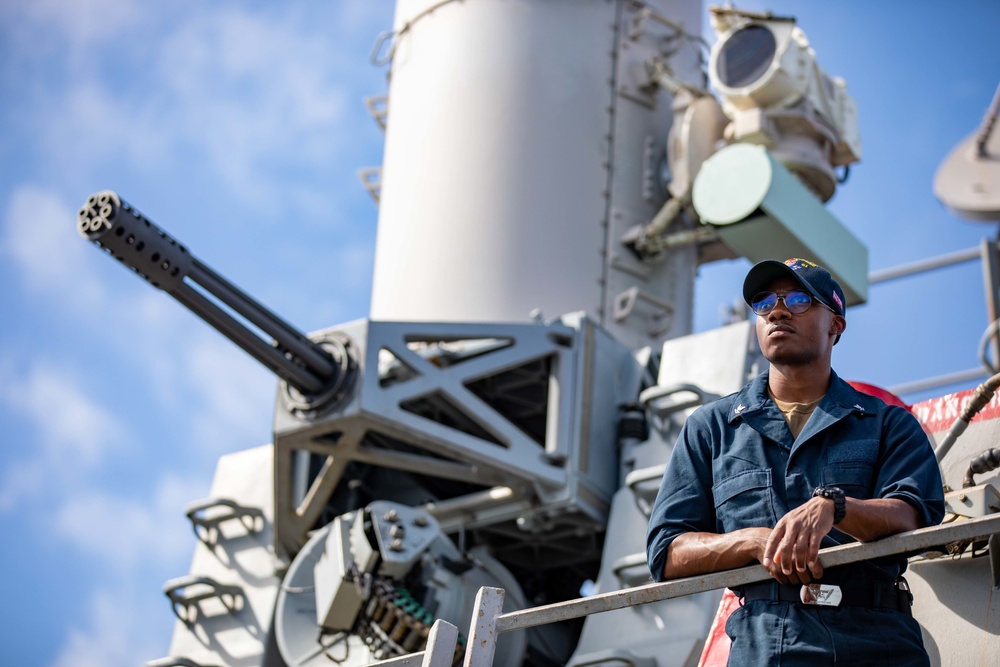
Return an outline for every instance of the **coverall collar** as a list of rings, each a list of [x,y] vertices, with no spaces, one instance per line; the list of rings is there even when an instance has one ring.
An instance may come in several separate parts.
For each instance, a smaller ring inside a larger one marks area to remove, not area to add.
[[[877,406],[872,402],[878,400],[856,390],[844,381],[831,368],[831,380],[829,388],[797,439],[793,438],[784,417],[770,398],[767,390],[768,372],[763,372],[735,396],[728,418],[730,425],[741,419],[762,435],[791,449],[794,442],[804,442],[851,413],[866,414],[875,414]]]

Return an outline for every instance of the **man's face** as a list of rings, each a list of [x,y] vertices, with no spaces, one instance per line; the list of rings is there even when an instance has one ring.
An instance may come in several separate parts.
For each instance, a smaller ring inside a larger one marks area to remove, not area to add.
[[[782,299],[766,317],[756,317],[756,330],[760,347],[765,358],[773,364],[788,365],[807,365],[823,358],[829,360],[836,335],[844,331],[846,321],[814,299],[811,307],[802,314],[794,314],[788,311]],[[794,290],[804,290],[800,284],[791,277],[785,277],[774,281],[768,286],[767,291],[773,291],[781,295]]]

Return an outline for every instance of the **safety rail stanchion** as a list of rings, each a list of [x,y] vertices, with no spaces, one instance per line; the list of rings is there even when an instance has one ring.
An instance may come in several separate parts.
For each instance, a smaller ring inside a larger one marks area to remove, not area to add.
[[[741,568],[636,587],[508,613],[502,613],[503,589],[484,587],[480,590],[463,667],[491,667],[497,638],[502,633],[665,600],[726,587],[732,588],[771,578],[761,564]],[[923,551],[954,542],[977,539],[1000,533],[1000,513],[912,531],[865,543],[854,543],[820,550],[820,563],[825,568],[902,553]]]
[[[503,617],[502,610],[505,593],[503,589],[483,586],[478,593],[473,618],[471,624],[463,667],[488,667],[492,665],[496,647],[496,643],[499,632],[497,628],[497,619]]]
[[[427,646],[421,667],[452,667],[456,657],[456,649],[458,642],[458,628],[454,625],[438,618],[433,624],[428,637]]]

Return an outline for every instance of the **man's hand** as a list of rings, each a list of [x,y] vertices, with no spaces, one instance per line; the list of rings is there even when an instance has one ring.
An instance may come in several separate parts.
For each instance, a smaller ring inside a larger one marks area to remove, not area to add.
[[[818,559],[818,552],[822,540],[832,528],[834,515],[834,500],[816,497],[786,514],[778,522],[768,538],[761,562],[765,569],[782,584],[805,584],[822,577],[823,569]]]

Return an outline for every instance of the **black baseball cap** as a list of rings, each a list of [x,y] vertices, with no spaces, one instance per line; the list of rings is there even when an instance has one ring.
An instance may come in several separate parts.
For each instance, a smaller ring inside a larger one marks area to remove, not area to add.
[[[749,306],[753,298],[761,292],[765,291],[774,280],[785,277],[792,277],[812,296],[841,316],[845,316],[845,299],[843,290],[839,284],[826,269],[808,260],[797,258],[791,258],[783,262],[775,260],[764,260],[753,266],[746,276],[743,287],[743,298]]]

